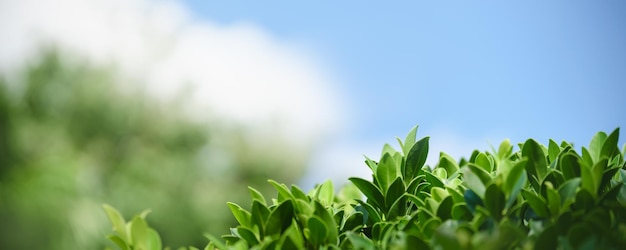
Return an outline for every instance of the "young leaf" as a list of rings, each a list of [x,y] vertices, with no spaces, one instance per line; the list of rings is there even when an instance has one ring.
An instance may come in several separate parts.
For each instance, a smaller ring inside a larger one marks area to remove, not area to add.
[[[390,154],[384,154],[380,162],[379,162],[377,170],[375,175],[378,185],[383,193],[385,193],[391,184],[398,176],[398,169],[396,163],[393,158]]]
[[[607,138],[607,134],[604,132],[597,132],[593,137],[589,145],[589,146],[588,152],[591,157],[593,163],[600,159],[601,155],[602,148]],[[591,165],[593,164],[588,164]]]
[[[476,158],[475,161],[476,166],[477,166],[481,167],[484,171],[488,173],[492,171],[493,170],[492,165],[492,161],[490,161],[489,157],[484,153],[479,153]]]
[[[405,180],[412,180],[416,176],[422,168],[426,161],[428,153],[428,145],[429,137],[424,137],[415,143],[411,148],[406,158],[406,163],[404,173],[402,173]]]
[[[113,242],[122,250],[130,250],[130,247],[128,246],[126,241],[121,238],[117,235],[109,235],[107,238]]]
[[[138,249],[147,249],[148,237],[148,226],[145,221],[140,216],[135,216],[130,223],[130,238],[133,248]]]
[[[560,148],[559,146],[554,140],[550,139],[549,141],[548,152],[548,157],[550,161],[551,162],[555,162],[560,152]]]
[[[445,169],[448,175],[451,175],[455,173],[459,170],[459,167],[452,157],[442,152],[440,154],[439,163],[436,168],[440,168]]]
[[[148,232],[147,249],[152,250],[161,250],[162,248],[162,242],[160,237],[157,231],[149,227]]]
[[[263,204],[266,205],[266,200],[262,193],[252,187],[248,186],[248,189],[251,196],[253,200],[257,200]]]
[[[322,204],[326,206],[330,206],[332,203],[334,199],[334,188],[332,183],[331,180],[326,180],[323,184],[318,187],[319,193],[318,191],[317,197],[322,203]]]
[[[236,204],[231,202],[226,202],[229,207],[232,213],[236,219],[240,224],[240,225],[251,228],[252,227],[251,222],[251,214],[247,211]]]
[[[578,156],[573,153],[565,153],[560,157],[558,166],[560,166],[560,169],[563,174],[564,178],[567,180],[581,176],[581,167],[579,163],[581,160]]]
[[[413,127],[407,135],[404,142],[403,147],[403,151],[405,155],[409,155],[408,154],[415,143],[417,138],[416,135],[418,127],[418,125],[417,125]]]
[[[103,204],[103,207],[107,215],[113,226],[114,231],[115,231],[122,240],[129,243],[129,239],[127,237],[126,227],[126,223],[123,217],[120,213],[120,212],[111,206],[107,204]]]

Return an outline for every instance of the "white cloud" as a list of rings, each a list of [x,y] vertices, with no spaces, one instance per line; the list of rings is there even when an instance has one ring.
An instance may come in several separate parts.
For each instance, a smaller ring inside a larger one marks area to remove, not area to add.
[[[205,21],[194,19],[182,5],[173,1],[124,0],[57,0],[49,1],[22,0],[18,1],[0,1],[0,35],[3,41],[0,47],[0,72],[11,72],[33,59],[41,43],[52,43],[67,51],[88,57],[92,62],[103,65],[116,65],[125,74],[146,83],[145,89],[156,96],[166,99],[176,98],[179,93],[187,87],[193,94],[186,100],[194,115],[207,116],[215,115],[256,129],[259,134],[280,132],[282,136],[299,143],[309,144],[322,136],[336,131],[342,124],[341,102],[329,73],[295,44],[282,43],[257,26],[245,23],[224,27]]]

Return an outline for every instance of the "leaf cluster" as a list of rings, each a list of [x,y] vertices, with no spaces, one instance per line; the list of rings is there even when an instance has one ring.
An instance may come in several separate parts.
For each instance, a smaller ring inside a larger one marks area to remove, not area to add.
[[[228,204],[239,225],[231,229],[231,234],[218,238],[207,234],[210,241],[206,249],[622,249],[626,244],[626,176],[625,150],[618,149],[619,128],[608,134],[600,132],[595,135],[588,147],[583,147],[579,154],[570,143],[550,140],[547,147],[531,139],[518,144],[518,151],[507,139],[490,152],[474,151],[469,159],[456,160],[442,152],[434,168],[425,167],[429,138],[416,139],[416,126],[404,140],[398,139],[400,151],[386,144],[378,161],[367,158],[365,162],[372,172],[372,180],[354,177],[349,179],[351,183],[336,194],[330,180],[305,193],[299,188],[269,181],[278,193],[277,198],[266,200],[262,194],[253,188],[249,188],[252,199],[251,209],[247,210],[234,203]]]

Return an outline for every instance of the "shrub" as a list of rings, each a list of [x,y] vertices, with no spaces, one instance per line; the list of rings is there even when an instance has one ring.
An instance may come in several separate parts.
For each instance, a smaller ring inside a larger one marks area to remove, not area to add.
[[[400,151],[385,145],[379,162],[368,158],[364,161],[372,172],[372,180],[353,177],[348,185],[335,194],[332,183],[328,181],[306,193],[293,184],[290,188],[273,180],[268,181],[278,193],[276,198],[268,200],[254,188],[249,188],[252,202],[250,210],[233,203],[227,203],[239,224],[221,239],[207,234],[210,241],[205,249],[470,249],[623,249],[626,245],[626,166],[623,152],[618,149],[619,128],[609,134],[600,131],[579,154],[568,142],[557,143],[551,139],[546,147],[532,139],[519,144],[518,151],[507,139],[491,152],[474,151],[469,158],[456,161],[449,155],[441,152],[438,164],[432,168],[424,167],[428,150],[428,137],[416,140],[416,126],[403,141],[399,139]],[[117,234],[109,237],[122,249],[157,249],[161,247],[158,234],[147,227],[144,213],[127,224],[113,208],[105,206]]]

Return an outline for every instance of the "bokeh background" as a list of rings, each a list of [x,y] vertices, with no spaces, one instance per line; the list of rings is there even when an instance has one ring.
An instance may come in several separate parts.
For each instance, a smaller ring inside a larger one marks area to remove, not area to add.
[[[469,2],[397,1],[370,3],[359,1],[312,1],[88,0],[13,1],[0,0],[0,222],[0,249],[103,249],[111,229],[100,204],[111,203],[128,217],[150,207],[149,223],[160,231],[167,246],[205,245],[204,232],[221,235],[234,225],[225,201],[248,205],[247,185],[273,196],[267,178],[309,189],[328,178],[340,185],[350,176],[369,176],[362,155],[377,157],[384,143],[393,143],[395,136],[403,136],[416,124],[421,125],[417,136],[432,136],[428,164],[435,164],[440,150],[456,157],[468,156],[473,149],[488,150],[506,137],[518,143],[532,137],[545,144],[549,138],[571,141],[578,147],[585,146],[596,131],[609,131],[626,125],[626,3],[622,1],[475,1]]]

